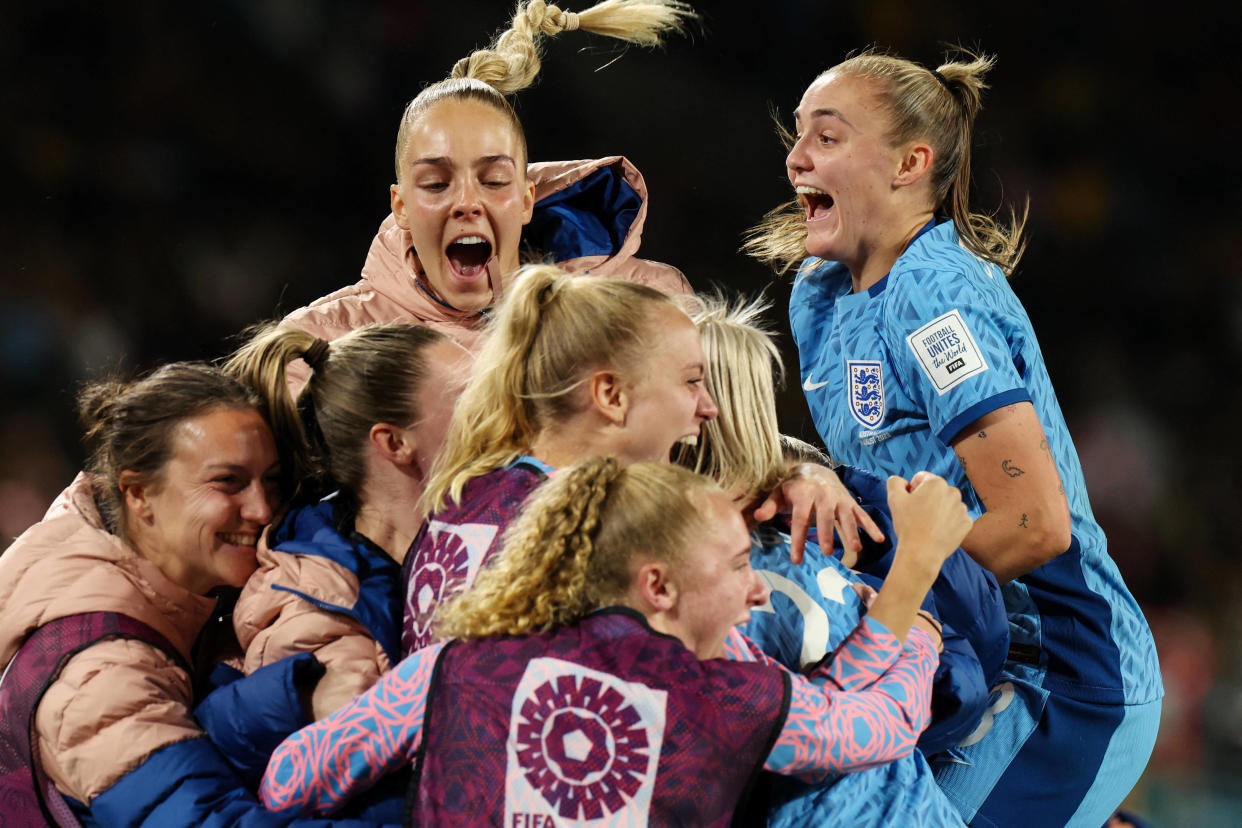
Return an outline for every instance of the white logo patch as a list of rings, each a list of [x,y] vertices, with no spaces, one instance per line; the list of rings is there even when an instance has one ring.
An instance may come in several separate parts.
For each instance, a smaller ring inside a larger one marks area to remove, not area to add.
[[[847,376],[849,393],[850,411],[856,421],[868,429],[873,429],[882,423],[885,413],[885,400],[882,367],[879,361],[868,361],[848,360],[847,365]]]
[[[923,370],[939,394],[942,395],[966,379],[987,370],[988,366],[975,340],[969,331],[959,312],[955,309],[939,317],[908,336],[906,340]]]
[[[512,700],[508,752],[504,826],[545,826],[576,825],[597,828],[640,828],[647,825],[666,722],[667,692],[554,658],[544,657],[530,660]]]

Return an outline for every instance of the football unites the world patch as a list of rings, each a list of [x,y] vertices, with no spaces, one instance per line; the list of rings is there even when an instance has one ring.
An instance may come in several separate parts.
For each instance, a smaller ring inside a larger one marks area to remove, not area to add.
[[[966,379],[987,370],[988,366],[979,347],[958,310],[954,309],[923,326],[905,338],[920,366],[938,393],[942,395]]]
[[[666,721],[667,693],[556,658],[537,658],[530,661],[513,697],[507,753],[505,826],[553,825],[568,822],[600,828],[647,825]]]
[[[850,411],[856,421],[868,429],[874,429],[883,422],[885,411],[885,399],[882,367],[879,361],[850,360],[846,363]]]

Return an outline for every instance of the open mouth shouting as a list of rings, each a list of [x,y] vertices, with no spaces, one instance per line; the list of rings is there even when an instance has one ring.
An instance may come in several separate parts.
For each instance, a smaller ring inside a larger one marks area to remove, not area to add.
[[[475,234],[460,236],[449,243],[445,251],[445,255],[454,275],[463,279],[473,279],[486,272],[486,266],[492,255],[492,244],[485,237]]]
[[[799,185],[794,188],[806,211],[807,221],[813,221],[828,216],[834,204],[834,199],[826,193],[816,188],[804,185]]]

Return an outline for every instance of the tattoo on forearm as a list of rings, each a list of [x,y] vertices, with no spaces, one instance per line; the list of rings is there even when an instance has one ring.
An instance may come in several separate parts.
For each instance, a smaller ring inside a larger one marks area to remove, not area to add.
[[[1017,477],[1026,474],[1024,470],[1012,464],[1011,460],[1005,459],[1001,465],[1004,472],[1011,478]]]
[[[955,455],[964,471],[967,467],[967,461],[960,453]]]
[[[978,432],[977,437],[981,439],[985,439],[987,435],[985,430],[982,430]]]
[[[1029,528],[1028,523],[1028,517],[1027,513],[1023,513],[1019,522],[1018,527],[1024,529]]]

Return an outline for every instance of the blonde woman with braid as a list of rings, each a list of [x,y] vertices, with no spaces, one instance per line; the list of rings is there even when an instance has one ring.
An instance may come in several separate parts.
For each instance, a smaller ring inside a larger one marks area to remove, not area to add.
[[[671,0],[606,0],[576,14],[540,0],[519,3],[510,27],[491,46],[459,61],[448,79],[429,85],[407,105],[398,130],[395,155],[396,181],[390,188],[391,215],[382,223],[363,266],[361,280],[288,315],[283,323],[331,340],[366,322],[402,321],[430,325],[472,348],[503,287],[518,268],[520,248],[529,248],[533,259],[560,262],[566,269],[647,284],[667,293],[688,293],[688,284],[677,269],[636,258],[646,211],[646,188],[640,173],[619,155],[594,161],[529,164],[524,130],[508,98],[531,84],[540,72],[542,40],[578,29],[638,45],[657,46],[666,33],[678,33],[695,16],[685,4]]]
[[[231,359],[227,368],[263,394],[279,441],[301,487],[299,500],[264,536],[258,548],[258,569],[246,583],[233,614],[234,629],[245,652],[244,669],[247,674],[293,653],[312,652],[327,670],[314,700],[313,715],[321,718],[370,686],[400,658],[401,564],[422,521],[418,506],[435,452],[443,440],[452,405],[469,369],[469,357],[459,344],[424,326],[394,324],[362,327],[330,344],[302,331],[272,326],[261,328]],[[313,369],[295,407],[286,390],[286,367],[300,357]]]
[[[939,781],[968,823],[979,826],[1076,825],[1098,828],[1139,778],[1154,745],[1163,691],[1154,643],[1144,616],[1107,552],[1105,535],[1093,518],[1080,465],[1029,318],[1008,282],[1022,254],[1024,218],[1004,223],[970,209],[972,130],[993,58],[967,54],[932,70],[898,57],[865,52],[825,71],[807,88],[798,107],[786,168],[797,197],[791,209],[774,212],[749,242],[749,250],[787,270],[802,260],[790,298],[790,318],[809,407],[828,452],[840,462],[897,475],[927,468],[960,487],[977,522],[962,547],[1001,582],[1011,625],[1010,654],[979,729],[934,765]]]
[[[766,590],[749,564],[750,540],[737,504],[710,480],[673,465],[591,458],[544,484],[510,532],[500,555],[444,614],[444,633],[458,640],[415,652],[352,704],[288,739],[274,752],[259,793],[268,808],[326,814],[397,767],[417,765],[407,801],[411,825],[546,825],[550,824],[725,825],[733,818],[759,769],[811,779],[906,756],[925,721],[936,650],[928,634],[910,624],[941,562],[970,527],[959,493],[935,478],[908,492],[906,480],[890,480],[891,505],[904,537],[921,539],[903,546],[894,584],[876,598],[867,617],[828,665],[816,664],[809,679],[762,658],[733,627],[766,599]],[[722,658],[728,649],[754,653],[758,664]]]
[[[648,287],[618,280],[568,275],[551,266],[527,266],[502,303],[468,385],[456,407],[443,450],[437,459],[424,497],[429,516],[406,563],[406,598],[402,643],[405,653],[438,641],[433,624],[441,601],[468,585],[483,564],[498,548],[503,530],[516,515],[529,492],[557,468],[596,454],[614,456],[624,463],[644,460],[666,462],[676,442],[697,436],[701,425],[716,416],[716,407],[703,385],[704,360],[696,327],[672,299]],[[812,518],[825,536],[847,524],[875,526],[828,470],[820,469],[827,481],[813,470],[785,476],[760,508],[770,516],[785,503],[794,515],[794,531],[804,534]]]
[[[402,646],[407,653],[438,640],[433,624],[441,601],[464,588],[499,546],[503,530],[516,515],[529,493],[557,468],[594,454],[614,455],[623,462],[666,461],[676,440],[697,435],[701,424],[715,416],[716,409],[702,382],[704,366],[698,333],[690,319],[670,298],[651,288],[629,282],[566,274],[553,266],[527,266],[504,299],[455,410],[444,446],[436,461],[424,497],[429,516],[408,558]]]

